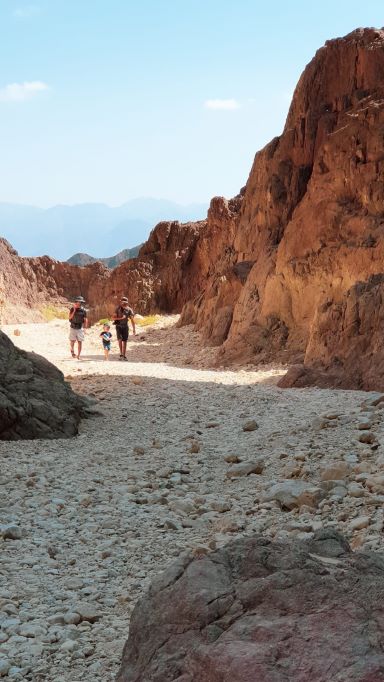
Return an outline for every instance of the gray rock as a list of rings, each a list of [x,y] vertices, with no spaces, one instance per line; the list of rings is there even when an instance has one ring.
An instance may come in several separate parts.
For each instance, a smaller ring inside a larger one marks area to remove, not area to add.
[[[44,438],[67,438],[77,434],[78,425],[87,405],[87,401],[75,394],[64,380],[63,374],[53,365],[39,355],[19,350],[4,333],[0,331],[0,440],[10,440]]]
[[[381,646],[383,626],[376,613],[384,598],[384,558],[378,554],[352,554],[346,541],[334,530],[324,530],[307,542],[272,542],[261,536],[241,538],[210,554],[200,553],[194,559],[192,554],[172,565],[156,580],[134,609],[117,682],[178,680],[182,682],[223,682],[308,680],[327,682],[336,679],[361,682],[362,678],[380,682],[384,665],[384,654]],[[282,647],[287,655],[281,656]]]
[[[251,474],[261,474],[264,469],[264,460],[261,458],[253,461],[245,461],[238,464],[235,464],[229,468],[225,475],[229,478],[234,478],[238,477],[247,476]]]
[[[295,480],[286,480],[271,487],[263,497],[263,501],[267,501],[276,500],[280,505],[282,509],[290,510],[296,507],[299,508],[304,505],[311,507],[316,507],[323,496],[323,491],[319,488],[303,481]]]
[[[11,662],[6,658],[0,658],[0,677],[4,677],[7,676],[9,669],[10,671],[11,666]]]
[[[257,422],[254,420],[250,420],[244,424],[242,428],[244,432],[251,432],[256,430],[259,428]]]
[[[79,614],[81,621],[87,621],[91,623],[95,623],[101,618],[103,614],[99,610],[97,607],[92,604],[85,603],[81,602],[74,605],[73,612]]]
[[[22,529],[18,526],[13,524],[9,524],[1,527],[0,532],[2,536],[4,539],[8,539],[17,540],[22,538]]]
[[[365,528],[369,526],[370,522],[370,517],[366,516],[359,516],[351,521],[349,525],[349,527],[351,531],[360,530]]]

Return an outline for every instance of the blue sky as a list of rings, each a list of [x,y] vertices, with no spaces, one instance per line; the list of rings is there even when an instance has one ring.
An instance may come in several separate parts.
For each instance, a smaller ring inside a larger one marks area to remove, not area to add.
[[[58,203],[105,202],[114,206],[136,196],[162,197],[185,203],[207,200],[216,193],[232,197],[246,181],[255,152],[282,130],[292,91],[303,68],[326,39],[343,35],[359,26],[383,26],[384,6],[380,1],[342,0],[311,3],[300,0],[265,2],[246,0],[45,0],[0,0],[0,201],[49,206]]]

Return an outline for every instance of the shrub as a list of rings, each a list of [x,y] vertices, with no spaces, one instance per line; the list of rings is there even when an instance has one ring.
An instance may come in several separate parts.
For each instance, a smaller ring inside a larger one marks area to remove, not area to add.
[[[40,309],[43,316],[46,321],[50,321],[56,319],[68,319],[68,310],[58,307],[52,305],[48,305]]]
[[[158,315],[150,315],[143,317],[136,320],[134,321],[140,326],[147,326],[155,324],[159,319],[161,317]]]

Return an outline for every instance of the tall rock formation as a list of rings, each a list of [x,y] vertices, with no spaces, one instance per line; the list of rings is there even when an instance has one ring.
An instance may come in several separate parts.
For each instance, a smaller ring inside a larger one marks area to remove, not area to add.
[[[228,231],[227,249],[234,252],[232,259],[237,269],[243,268],[245,281],[232,302],[232,322],[221,352],[222,360],[304,359],[307,366],[326,368],[331,378],[344,386],[364,388],[384,387],[384,356],[381,340],[384,238],[384,32],[376,29],[358,29],[344,38],[329,41],[319,50],[302,75],[296,88],[283,133],[257,154],[246,186],[240,214],[234,229]],[[202,295],[187,310],[186,318],[198,322],[218,309],[227,281],[213,283],[219,268],[212,276]]]

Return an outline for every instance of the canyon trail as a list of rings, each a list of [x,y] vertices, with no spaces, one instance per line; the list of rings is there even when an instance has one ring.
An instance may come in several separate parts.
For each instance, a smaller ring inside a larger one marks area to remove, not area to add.
[[[43,354],[68,376],[75,391],[98,399],[94,415],[81,423],[79,436],[69,440],[0,442],[4,465],[1,472],[1,533],[0,606],[6,616],[0,628],[0,675],[8,673],[9,679],[58,682],[113,682],[119,667],[132,609],[154,576],[188,548],[202,554],[227,542],[232,537],[261,531],[268,538],[308,538],[321,527],[338,527],[355,547],[382,548],[384,486],[380,442],[384,434],[380,396],[370,393],[309,388],[283,390],[274,385],[285,370],[273,367],[260,371],[251,368],[213,369],[217,349],[201,347],[199,334],[190,327],[176,328],[177,315],[159,319],[154,327],[142,330],[129,342],[128,363],[113,359],[104,361],[97,325],[87,333],[82,362],[69,358],[67,321],[19,325],[20,336],[14,336],[15,324],[4,329],[20,347]]]

